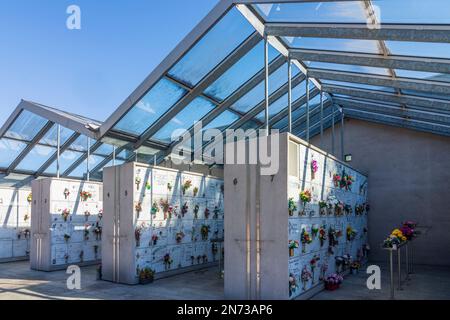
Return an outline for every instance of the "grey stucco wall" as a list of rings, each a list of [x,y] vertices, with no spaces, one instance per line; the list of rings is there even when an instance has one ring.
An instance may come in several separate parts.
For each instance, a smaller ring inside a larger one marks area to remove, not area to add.
[[[408,219],[417,221],[421,225],[431,227],[428,233],[414,242],[414,263],[433,265],[445,265],[450,266],[450,138],[416,131],[357,120],[351,119],[346,119],[344,127],[344,148],[345,154],[352,154],[351,166],[364,172],[369,175],[369,195],[371,210],[368,221],[369,225],[369,240],[372,248],[371,261],[387,261],[387,255],[380,247],[381,242],[390,232],[404,220]],[[327,130],[324,134],[324,145],[320,147],[320,136],[313,137],[311,143],[331,153],[331,130]],[[336,125],[335,155],[340,155],[340,125]]]

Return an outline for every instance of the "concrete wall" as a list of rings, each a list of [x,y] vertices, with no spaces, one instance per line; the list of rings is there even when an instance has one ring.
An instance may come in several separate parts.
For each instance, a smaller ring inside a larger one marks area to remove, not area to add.
[[[405,219],[416,220],[420,225],[432,227],[428,233],[414,242],[414,257],[415,263],[434,265],[445,265],[450,266],[450,138],[411,130],[351,119],[346,119],[344,127],[344,146],[345,154],[352,154],[353,158],[351,165],[369,175],[369,201],[371,205],[371,211],[369,215],[369,240],[372,248],[371,261],[382,261],[387,260],[387,254],[379,248],[383,240],[389,233]],[[324,135],[324,145],[320,146],[320,136],[314,137],[311,142],[331,153],[331,130],[327,130]],[[335,153],[340,157],[340,125],[336,125],[336,144]]]

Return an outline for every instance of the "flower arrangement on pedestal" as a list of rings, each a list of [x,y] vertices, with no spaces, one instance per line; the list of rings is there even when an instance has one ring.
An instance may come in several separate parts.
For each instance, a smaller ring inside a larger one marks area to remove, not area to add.
[[[294,257],[295,253],[295,249],[298,248],[299,248],[299,242],[296,240],[289,240],[289,257]]]
[[[208,225],[202,225],[200,232],[202,237],[203,242],[204,241],[208,240],[210,230],[210,226]]]
[[[320,216],[324,216],[327,215],[327,211],[328,205],[326,201],[319,201],[319,212]]]
[[[144,268],[139,271],[139,283],[141,284],[145,284],[152,283],[154,280],[155,271],[152,269],[148,268]]]
[[[167,269],[168,271],[171,267],[172,262],[173,264],[173,260],[170,255],[170,254],[167,253],[164,257],[163,259],[166,271]]]
[[[198,219],[199,207],[199,206],[197,203],[194,207],[193,211],[194,213],[194,219]]]
[[[61,215],[63,218],[64,222],[67,222],[69,215],[70,217],[71,210],[66,208],[66,209],[63,210],[61,214]]]
[[[353,241],[356,237],[357,233],[358,232],[354,229],[349,225],[348,227],[347,225],[346,233],[347,237],[347,241]]]
[[[323,247],[324,243],[327,239],[327,233],[326,228],[327,227],[324,226],[320,227],[319,232],[319,237],[321,249]]]
[[[177,245],[178,244],[180,244],[184,238],[185,236],[184,232],[180,231],[181,232],[176,233],[176,237],[175,237]]]
[[[82,201],[86,201],[92,198],[92,193],[88,191],[81,191],[80,193],[80,197]]]
[[[32,202],[32,198],[33,200],[32,195],[32,193],[29,193],[27,197],[27,201],[30,205]]]
[[[311,202],[312,198],[311,192],[309,190],[305,190],[300,193],[300,198],[302,205],[302,210],[300,213],[300,215],[304,216],[306,213],[306,205]]]
[[[184,196],[186,192],[186,191],[190,189],[192,186],[192,181],[190,180],[186,180],[182,186],[182,192]]]
[[[194,187],[193,190],[193,195],[195,198],[198,194],[199,188],[198,187]]]
[[[187,202],[185,202],[182,207],[181,210],[181,216],[184,217],[185,217],[185,216],[188,212],[189,207],[188,206]]]
[[[402,233],[407,239],[407,240],[411,240],[417,235],[417,231],[414,229],[417,227],[417,223],[410,221],[406,221],[405,223],[404,221],[402,228],[401,226],[400,230]]]
[[[138,220],[140,215],[140,214],[142,211],[142,204],[141,202],[137,202],[135,205],[135,209]]]
[[[302,253],[306,253],[306,245],[312,243],[312,240],[310,234],[304,229],[302,229],[301,237],[302,247]]]
[[[135,179],[136,190],[139,191],[140,187],[142,181],[140,176],[136,176]]]
[[[391,234],[388,238],[384,240],[383,245],[383,247],[397,249],[397,246],[406,241],[407,241],[407,237],[403,235],[402,231],[398,230],[400,229],[394,229]]]
[[[304,267],[301,274],[301,278],[303,285],[303,290],[306,290],[307,285],[309,281],[312,277],[312,276],[311,272],[307,269],[307,266],[304,266]]]
[[[291,272],[289,275],[289,296],[291,297],[293,294],[298,288],[298,286],[296,278]]]
[[[339,288],[341,283],[343,282],[343,277],[340,275],[336,273],[333,273],[325,278],[325,286],[326,290],[333,291]]]
[[[65,188],[63,192],[65,199],[66,201],[70,195],[70,192],[68,188]]]
[[[316,173],[317,173],[319,168],[318,163],[316,160],[312,160],[311,163],[311,180],[314,180],[315,178]]]
[[[289,216],[293,216],[295,212],[297,209],[296,202],[295,204],[294,198],[289,198],[288,203],[288,208]]]
[[[320,256],[316,255],[314,255],[312,259],[310,261],[310,265],[312,276],[312,281],[313,285],[315,283],[315,279],[314,274],[315,276],[315,270],[317,266],[318,261],[320,260]]]

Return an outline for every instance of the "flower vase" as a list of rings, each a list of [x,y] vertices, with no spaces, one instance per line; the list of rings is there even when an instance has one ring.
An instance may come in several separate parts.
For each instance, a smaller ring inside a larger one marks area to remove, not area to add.
[[[302,253],[306,253],[306,243],[302,243]]]
[[[294,257],[294,248],[290,248],[289,251],[289,255],[290,257]]]
[[[315,273],[314,268],[311,268],[312,273],[311,271],[312,275],[312,284],[315,284]]]

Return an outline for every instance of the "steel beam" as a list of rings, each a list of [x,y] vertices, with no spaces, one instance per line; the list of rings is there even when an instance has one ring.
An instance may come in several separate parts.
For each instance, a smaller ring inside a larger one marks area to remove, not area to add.
[[[425,98],[417,96],[405,95],[400,96],[392,93],[372,90],[365,89],[353,88],[342,86],[323,84],[323,90],[331,94],[351,96],[359,98],[377,101],[382,101],[392,103],[408,105],[444,111],[450,112],[450,99],[449,101],[431,98]]]
[[[329,80],[366,84],[376,86],[394,87],[394,88],[433,93],[448,95],[450,95],[450,83],[439,82],[426,80],[403,78],[392,79],[391,77],[378,75],[365,74],[350,72],[317,69],[309,68],[309,74],[313,77]]]
[[[48,121],[44,126],[28,144],[24,149],[14,160],[10,165],[6,171],[6,175],[10,174],[20,163],[38,143],[50,130],[53,126],[55,122]]]
[[[116,157],[116,155],[120,154],[122,151],[126,149],[126,147],[124,146],[122,146],[113,151],[112,153],[103,160],[96,166],[91,170],[89,171],[92,173],[92,177],[93,176],[107,164]]]
[[[84,161],[93,153],[103,144],[101,141],[98,141],[95,143],[75,161],[66,169],[62,175],[64,177],[69,176],[72,172],[74,170]],[[88,141],[88,145],[90,144]]]
[[[227,70],[241,59],[245,55],[249,52],[258,44],[259,44],[262,38],[256,31],[223,61],[217,66],[187,94],[164,114],[144,132],[134,146],[134,149],[138,149],[146,141],[156,133],[167,123],[212,84],[224,74]]]
[[[348,108],[372,112],[384,113],[390,115],[401,117],[407,119],[414,119],[419,120],[439,123],[446,124],[450,126],[450,114],[445,114],[433,112],[419,110],[412,108],[405,108],[398,106],[391,106],[374,103],[363,101],[359,101],[351,99],[335,97],[335,102],[344,108]]]
[[[292,123],[294,128],[297,127],[303,122],[307,123],[307,122],[306,111],[305,114],[302,115]],[[320,105],[318,105],[310,111],[310,118],[318,114],[320,114]],[[327,108],[332,104],[331,101],[327,101],[324,105],[325,110]],[[280,131],[286,131],[286,127],[285,127]]]
[[[450,25],[435,25],[405,24],[382,24],[375,28],[368,28],[366,23],[355,24],[337,23],[330,24],[324,23],[299,23],[278,22],[274,23],[265,23],[265,33],[270,36],[289,37],[303,37],[326,38],[353,39],[380,40],[417,42],[429,42],[450,43]]]
[[[450,59],[430,58],[426,58],[406,56],[386,56],[374,54],[330,51],[319,50],[293,49],[290,51],[291,57],[299,60],[325,62],[330,63],[355,65],[375,67],[391,69],[400,69],[439,73],[450,73]]]

